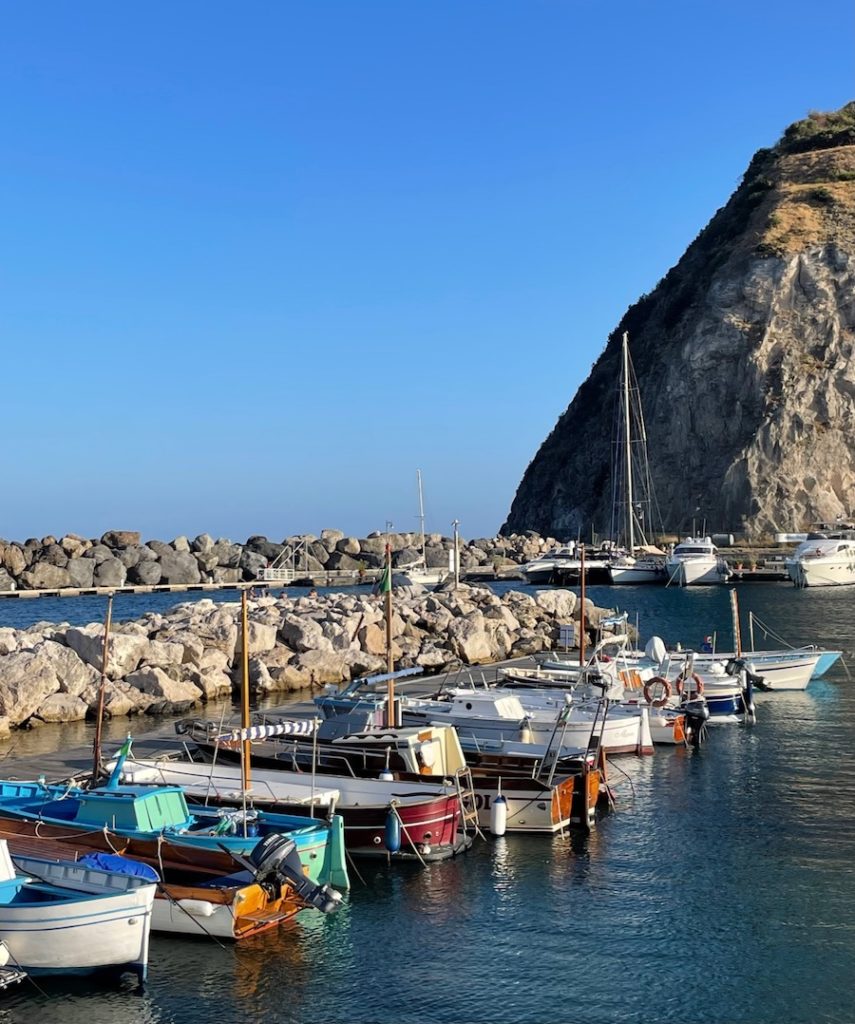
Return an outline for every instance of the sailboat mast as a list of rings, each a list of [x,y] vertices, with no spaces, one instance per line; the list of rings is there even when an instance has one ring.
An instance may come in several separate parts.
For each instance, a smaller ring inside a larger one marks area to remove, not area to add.
[[[625,447],[626,493],[627,511],[626,509],[627,535],[629,547],[629,555],[633,554],[635,546],[634,539],[633,506],[632,463],[630,425],[628,336],[624,331],[623,338],[623,392]]]
[[[242,588],[241,593],[241,625],[242,665],[241,688],[241,726],[245,737],[251,723],[249,701],[249,638],[248,615],[248,597],[246,588]],[[248,738],[243,738],[241,746],[241,784],[244,798],[251,785],[251,744]]]
[[[419,502],[420,539],[422,560],[426,569],[426,555],[425,532],[424,526],[425,520],[423,502],[422,479],[420,469],[417,469],[417,478]]]

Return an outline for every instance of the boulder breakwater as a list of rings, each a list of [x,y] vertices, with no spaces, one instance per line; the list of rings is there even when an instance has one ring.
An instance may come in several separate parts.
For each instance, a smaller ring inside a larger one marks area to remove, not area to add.
[[[242,645],[239,602],[204,600],[179,604],[165,614],[152,612],[110,628],[105,709],[110,716],[153,715],[186,711],[196,705],[228,697],[242,685]],[[447,584],[431,592],[417,585],[395,589],[392,623],[393,655],[397,668],[420,666],[433,675],[463,664],[487,664],[548,649],[557,643],[560,625],[581,619],[578,595],[568,590],[539,591],[532,594],[512,590],[500,595],[485,587]],[[383,597],[357,591],[293,597],[285,593],[250,600],[248,638],[250,685],[257,695],[289,693],[385,671],[386,659]],[[83,626],[42,622],[23,630],[0,628],[0,732],[50,722],[77,721],[94,716],[101,677],[105,627],[97,622]],[[586,624],[592,630],[606,612],[586,600]]]
[[[295,562],[308,575],[326,572],[372,572],[382,567],[388,535],[375,532],[364,538],[349,536],[339,530],[325,529],[317,536],[308,534],[289,537],[278,543],[257,534],[240,543],[202,533],[192,540],[182,535],[170,541],[143,540],[140,532],[112,530],[93,540],[72,534],[17,541],[0,540],[0,592],[172,585],[220,584],[225,586],[256,580],[260,571],[293,552]],[[483,538],[460,542],[460,568],[465,571],[482,567],[498,569],[524,563],[558,542],[529,533],[505,537]],[[395,568],[413,564],[421,558],[421,536],[414,533],[390,533],[388,537]],[[433,532],[425,536],[424,556],[427,568],[448,568],[452,539]]]

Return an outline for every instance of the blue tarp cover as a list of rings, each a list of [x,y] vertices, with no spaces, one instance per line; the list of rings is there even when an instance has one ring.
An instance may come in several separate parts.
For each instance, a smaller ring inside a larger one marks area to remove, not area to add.
[[[153,868],[141,862],[118,855],[94,852],[80,858],[80,863],[88,867],[118,874],[143,878],[155,882],[159,881],[159,876]]]

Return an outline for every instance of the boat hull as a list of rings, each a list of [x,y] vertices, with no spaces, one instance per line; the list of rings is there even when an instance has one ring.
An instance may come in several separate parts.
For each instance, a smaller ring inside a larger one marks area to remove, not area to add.
[[[787,560],[786,566],[789,577],[797,587],[805,588],[810,587],[847,586],[855,585],[855,558],[851,554],[847,560],[821,557],[809,557]]]
[[[0,935],[8,948],[14,963],[32,974],[84,974],[100,972],[121,973],[132,972],[143,980],[147,971],[149,938],[156,885],[146,884],[109,894],[85,897],[71,901],[59,900],[41,903],[0,904]],[[72,865],[71,870],[85,873],[85,869]]]

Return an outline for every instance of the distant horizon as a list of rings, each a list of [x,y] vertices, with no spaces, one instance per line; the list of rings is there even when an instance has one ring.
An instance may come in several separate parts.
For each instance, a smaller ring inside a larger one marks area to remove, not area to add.
[[[852,97],[854,10],[833,0],[812,20],[791,0],[694,8],[668,0],[645,6],[506,0],[489,6],[438,1],[428,6],[333,0],[322,11],[290,3],[239,11],[226,5],[121,7],[97,0],[82,9],[48,1],[6,9],[0,74],[5,156],[0,166],[3,242],[4,414],[13,432],[4,449],[1,536],[9,540],[74,532],[90,538],[128,525],[152,539],[197,535],[281,538],[333,527],[361,537],[392,522],[403,533],[418,528],[417,468],[424,476],[426,530],[449,535],[455,518],[464,537],[496,536],[527,466],[583,382],[627,308],[655,287],[734,190],[755,152],[813,109],[837,109]]]

